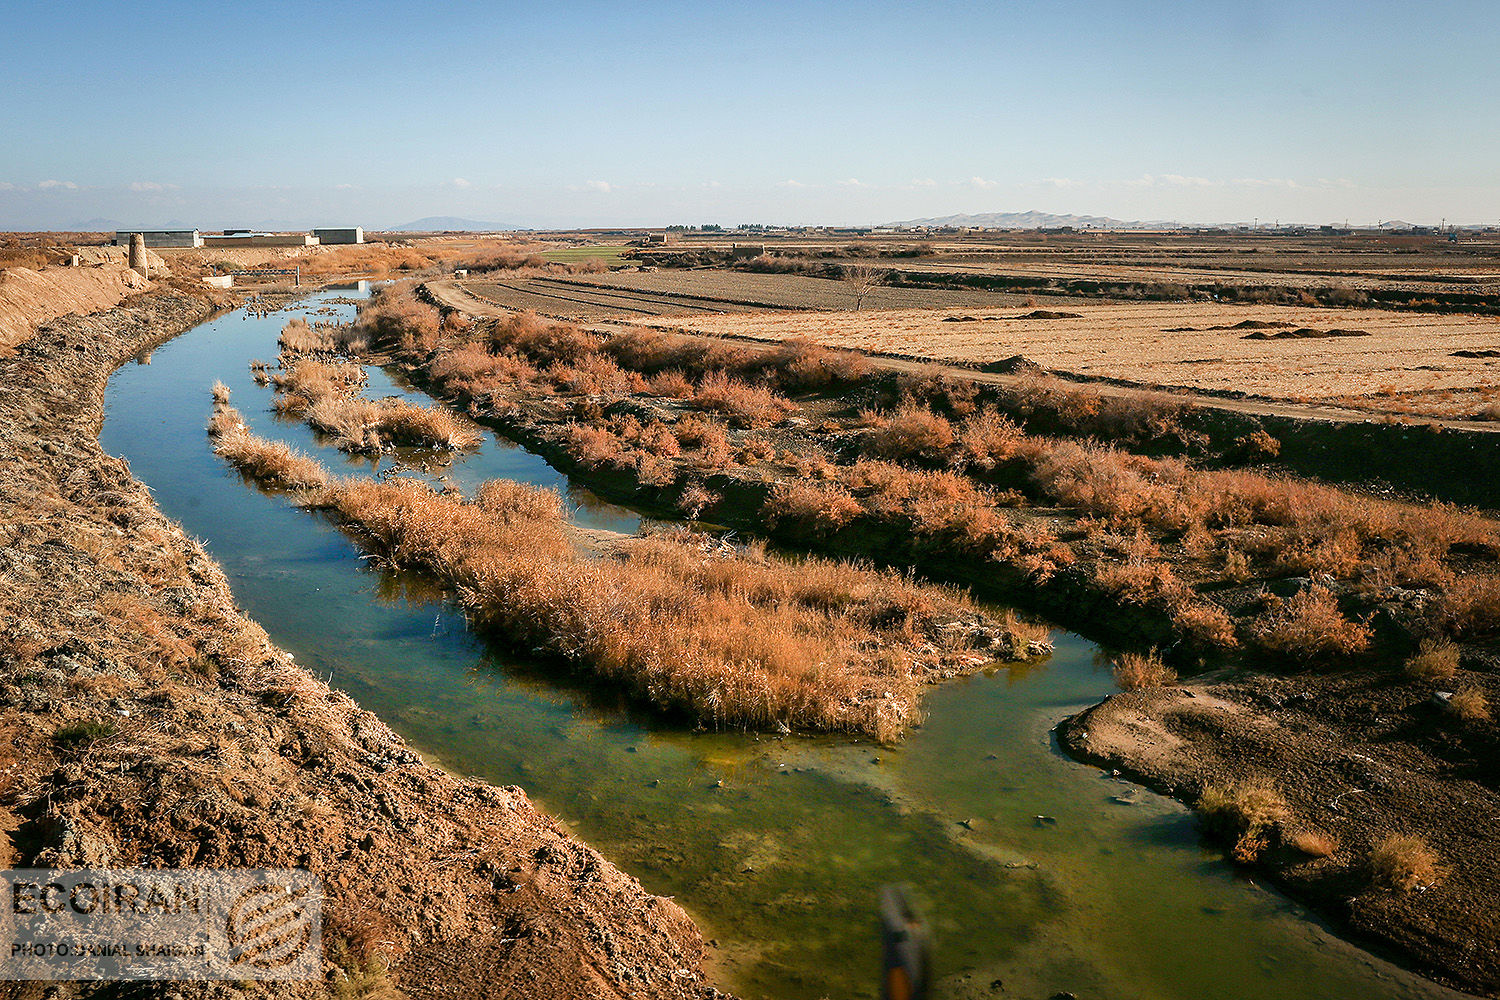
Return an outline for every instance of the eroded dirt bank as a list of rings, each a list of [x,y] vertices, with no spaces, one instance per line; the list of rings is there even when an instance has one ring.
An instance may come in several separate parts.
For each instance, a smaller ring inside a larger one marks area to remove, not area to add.
[[[426,764],[380,721],[299,668],[238,610],[218,565],[161,513],[124,463],[102,453],[97,440],[108,373],[150,345],[206,319],[212,308],[198,299],[160,296],[103,313],[54,321],[0,364],[0,728],[0,860],[9,866],[234,866],[307,868],[326,881],[326,981],[269,985],[276,996],[716,996],[698,971],[704,945],[688,918],[674,903],[655,897],[533,808],[522,791],[456,778]],[[230,995],[223,987],[162,983],[143,995]],[[39,984],[14,986],[15,995],[66,996],[89,993],[83,985],[49,993]]]
[[[1275,788],[1290,806],[1252,868],[1374,949],[1392,954],[1439,981],[1491,996],[1500,991],[1500,852],[1494,832],[1500,803],[1495,787],[1497,748],[1492,729],[1486,746],[1457,746],[1442,710],[1408,685],[1393,686],[1382,678],[1352,671],[1333,674],[1255,675],[1121,693],[1067,721],[1058,729],[1061,742],[1072,754],[1193,804],[1208,786],[1257,781]],[[1380,884],[1369,860],[1373,844],[1390,835],[1422,835],[1440,856],[1440,878],[1408,892]],[[1328,857],[1313,857],[1295,845],[1308,833],[1330,836]]]

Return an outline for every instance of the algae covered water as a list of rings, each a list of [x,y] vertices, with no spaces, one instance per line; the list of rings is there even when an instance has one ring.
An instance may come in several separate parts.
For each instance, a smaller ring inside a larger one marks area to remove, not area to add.
[[[469,634],[458,611],[420,578],[375,570],[347,538],[323,519],[255,490],[212,454],[204,432],[213,381],[223,380],[254,432],[300,447],[343,475],[384,475],[401,463],[352,458],[320,443],[309,427],[273,415],[270,390],[253,385],[247,363],[276,358],[279,330],[293,315],[349,313],[356,293],[334,290],[309,297],[294,310],[259,318],[240,310],[202,325],[116,373],[109,388],[102,440],[225,568],[240,605],[307,668],[347,691],[439,765],[501,784],[515,784],[654,893],[676,897],[713,943],[711,968],[723,988],[754,998],[877,997],[876,891],[887,882],[907,883],[934,927],[939,997],[1048,997],[1060,991],[1115,1000],[1457,997],[1336,939],[1296,905],[1240,876],[1198,841],[1190,815],[1177,804],[1067,759],[1052,744],[1053,725],[1113,689],[1094,645],[1060,631],[1054,656],[1040,664],[993,670],[928,690],[925,723],[896,749],[847,738],[690,731],[636,711],[609,690],[577,681]],[[490,434],[480,450],[415,470],[465,489],[499,476],[563,490],[583,525],[633,532],[642,518],[576,487],[539,458]],[[422,395],[373,368],[366,395]]]

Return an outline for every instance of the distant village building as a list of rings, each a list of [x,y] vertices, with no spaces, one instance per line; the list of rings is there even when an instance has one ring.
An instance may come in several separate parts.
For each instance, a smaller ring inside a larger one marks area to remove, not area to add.
[[[344,228],[314,228],[311,233],[324,245],[335,245],[362,244],[364,240],[362,227],[348,227]]]
[[[116,232],[112,245],[129,247],[131,235],[140,234],[143,238],[147,248],[195,248],[203,246],[203,239],[197,230],[173,231],[128,230]]]
[[[761,244],[733,244],[731,248],[731,260],[747,260],[763,256],[766,252],[765,246]]]

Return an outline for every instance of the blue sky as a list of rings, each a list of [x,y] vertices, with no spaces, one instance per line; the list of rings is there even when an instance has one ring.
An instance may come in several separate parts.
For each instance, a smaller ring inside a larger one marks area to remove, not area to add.
[[[868,3],[99,3],[10,5],[0,51],[0,228],[63,228],[98,217],[126,224],[351,223],[376,228],[434,214],[538,226],[753,222],[863,223],[964,212],[1040,210],[1133,219],[1500,222],[1500,13],[1492,3]]]

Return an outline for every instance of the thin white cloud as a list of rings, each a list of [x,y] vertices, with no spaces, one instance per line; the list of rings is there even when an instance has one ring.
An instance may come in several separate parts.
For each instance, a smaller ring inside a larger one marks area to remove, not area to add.
[[[1062,177],[1050,177],[1042,179],[1041,184],[1062,189],[1081,187],[1083,182],[1072,178]]]
[[[50,179],[39,182],[37,186],[39,190],[52,190],[56,189],[73,190],[77,190],[78,185],[71,181],[66,181]]]
[[[936,186],[936,181],[931,178],[915,178],[910,182],[910,186],[914,188],[931,188]]]
[[[12,183],[0,181],[0,191],[6,191],[17,190],[16,185],[12,184]]]
[[[355,186],[349,183],[339,183],[335,185],[335,189],[340,190],[352,190]]]
[[[787,180],[780,182],[778,186],[788,188],[804,188],[806,185],[801,182],[794,179],[787,179]]]
[[[971,187],[982,190],[993,188],[998,186],[998,182],[992,181],[979,176],[972,176],[966,183]]]
[[[840,187],[860,188],[868,186],[856,178],[847,178],[837,182]]]
[[[460,177],[455,177],[450,182],[451,186],[461,189],[467,189],[473,186],[471,182],[464,178]]]
[[[1159,179],[1162,184],[1173,186],[1198,187],[1213,186],[1215,182],[1203,177],[1169,174],[1162,175]]]
[[[129,190],[133,192],[158,192],[177,189],[177,185],[173,184],[144,181],[131,182],[128,186]]]
[[[600,180],[590,180],[586,182],[585,187],[589,190],[601,193],[609,193],[613,190],[612,185],[608,182]]]

